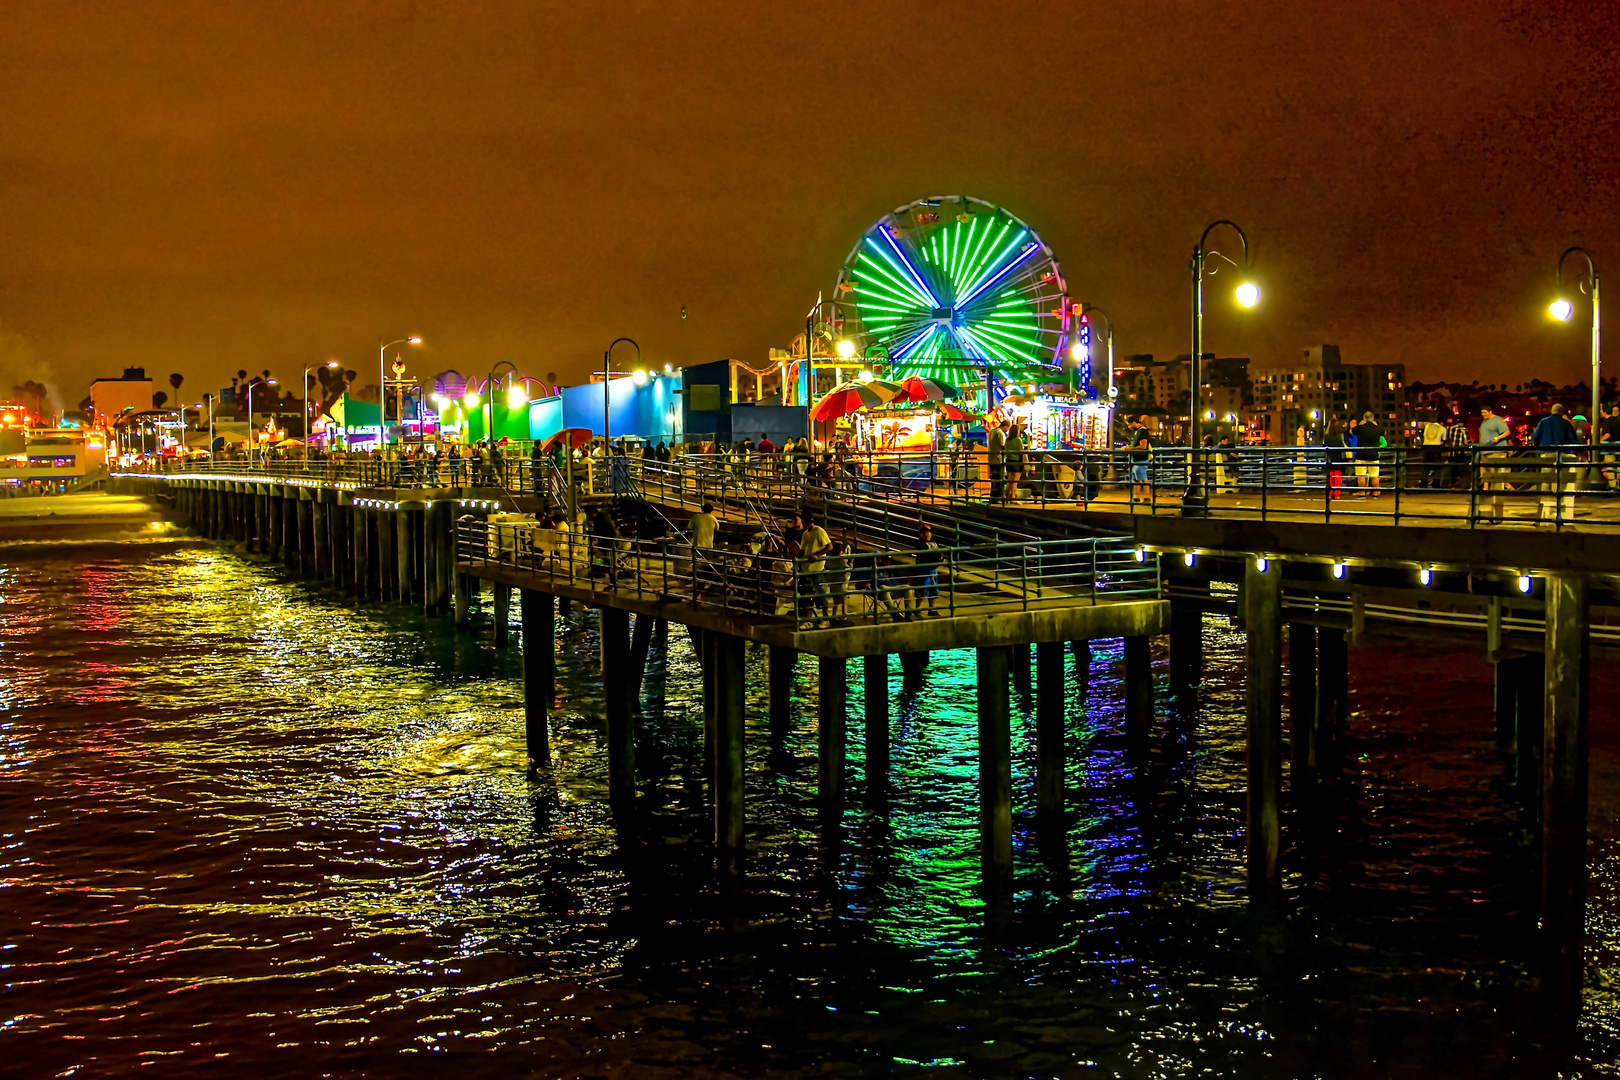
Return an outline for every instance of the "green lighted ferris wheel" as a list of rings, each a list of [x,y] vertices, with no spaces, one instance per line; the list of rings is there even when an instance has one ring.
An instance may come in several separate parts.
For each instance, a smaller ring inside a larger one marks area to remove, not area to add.
[[[962,195],[917,200],[884,216],[863,235],[843,264],[837,292],[846,307],[852,301],[857,325],[846,325],[844,333],[862,332],[881,348],[898,374],[917,374],[959,382],[982,380],[992,387],[1058,373],[1071,340],[1072,313],[1060,267],[1050,249],[1027,224],[1000,207]]]

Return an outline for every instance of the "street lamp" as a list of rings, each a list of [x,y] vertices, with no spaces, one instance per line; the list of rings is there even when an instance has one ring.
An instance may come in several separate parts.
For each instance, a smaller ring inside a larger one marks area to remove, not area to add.
[[[1555,284],[1559,294],[1549,306],[1549,312],[1557,321],[1568,322],[1573,314],[1573,304],[1563,293],[1562,268],[1566,259],[1577,251],[1585,260],[1588,268],[1588,281],[1578,284],[1582,291],[1589,289],[1592,302],[1591,337],[1591,378],[1592,412],[1590,418],[1590,438],[1594,444],[1598,441],[1601,415],[1600,408],[1600,276],[1589,253],[1581,246],[1571,246],[1560,256],[1555,273]]]
[[[302,437],[307,443],[310,433],[310,420],[309,415],[310,409],[308,379],[310,372],[315,369],[306,365],[303,372],[303,428]],[[323,366],[328,369],[335,369],[340,366],[337,360],[329,360]]]
[[[1239,305],[1245,308],[1253,308],[1260,299],[1260,289],[1250,278],[1250,253],[1246,235],[1239,225],[1223,218],[1208,225],[1195,246],[1190,264],[1192,284],[1189,433],[1189,483],[1183,498],[1183,514],[1196,515],[1208,503],[1201,481],[1201,445],[1198,416],[1201,405],[1201,356],[1202,352],[1203,282],[1207,255],[1215,255],[1237,268],[1244,276],[1233,293]],[[1244,259],[1242,267],[1218,252],[1207,251],[1205,245],[1210,232],[1222,225],[1230,226],[1237,234],[1243,246]]]
[[[247,422],[249,438],[249,461],[252,461],[252,454],[257,441],[253,421],[252,399],[254,384],[251,380],[247,386],[246,404],[247,408]],[[277,386],[277,380],[273,378],[265,378],[264,384],[270,386]]]
[[[385,357],[386,349],[398,344],[420,345],[423,339],[414,335],[388,342],[379,347],[379,435],[378,448],[380,449],[385,441],[386,433],[386,390]]]
[[[612,342],[604,352],[603,365],[604,427],[604,442],[603,449],[605,462],[611,452],[609,408],[610,404],[610,367],[612,350],[620,343],[629,343],[636,349],[638,365],[641,361],[641,355],[638,343],[627,337],[620,337]]]
[[[813,325],[815,317],[823,308],[830,307],[837,313],[841,312],[841,307],[838,301],[820,301],[811,308],[806,317],[804,371],[805,400],[802,404],[809,405],[814,392],[814,372],[812,358]],[[855,344],[851,339],[840,338],[833,348],[839,357],[852,358],[855,352]],[[786,403],[785,388],[784,384],[782,402]]]

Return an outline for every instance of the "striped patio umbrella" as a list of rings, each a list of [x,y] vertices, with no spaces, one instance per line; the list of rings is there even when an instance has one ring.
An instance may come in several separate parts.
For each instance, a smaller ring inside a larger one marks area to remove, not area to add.
[[[875,380],[865,383],[852,381],[838,385],[812,407],[810,416],[814,421],[824,422],[842,417],[863,409],[877,407],[889,403],[900,392],[897,384]]]
[[[916,375],[909,375],[902,379],[899,385],[900,389],[895,401],[913,402],[954,400],[961,396],[961,390],[953,385]]]

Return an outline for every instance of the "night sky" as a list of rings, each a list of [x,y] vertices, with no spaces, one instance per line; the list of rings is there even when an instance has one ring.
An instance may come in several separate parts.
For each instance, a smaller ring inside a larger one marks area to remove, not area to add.
[[[0,61],[0,396],[25,376],[56,381],[70,407],[92,379],[133,364],[185,375],[188,401],[245,367],[295,382],[303,365],[338,356],[368,379],[382,339],[424,334],[411,370],[481,373],[499,359],[578,382],[612,337],[632,335],[652,362],[691,363],[732,356],[757,364],[792,337],[862,231],[883,212],[922,196],[966,193],[999,203],[1029,222],[1058,254],[1072,293],[1114,315],[1119,353],[1187,351],[1187,255],[1208,220],[1233,217],[1248,229],[1267,298],[1257,312],[1239,313],[1214,281],[1205,319],[1208,350],[1272,361],[1332,341],[1350,362],[1406,362],[1410,378],[1580,379],[1588,362],[1585,305],[1572,326],[1545,318],[1557,253],[1574,242],[1618,260],[1620,8],[1549,3],[1404,5],[1303,2],[1072,4],[607,4],[73,3],[7,4]],[[1236,256],[1230,233],[1213,245]]]

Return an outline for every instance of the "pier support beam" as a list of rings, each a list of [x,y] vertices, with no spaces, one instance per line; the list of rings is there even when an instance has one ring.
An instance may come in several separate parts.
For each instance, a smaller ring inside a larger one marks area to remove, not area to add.
[[[1586,581],[1574,575],[1559,575],[1546,578],[1544,747],[1542,758],[1542,851],[1541,928],[1546,943],[1547,973],[1559,1013],[1579,1017],[1583,965],[1584,907],[1587,873],[1589,621],[1589,601]]]
[[[842,796],[846,750],[847,664],[843,658],[818,657],[818,692],[819,706],[818,729],[818,793],[824,802],[832,802]]]
[[[353,590],[357,600],[365,600],[371,591],[371,554],[372,544],[369,513],[363,507],[351,504],[350,511],[353,546]]]
[[[306,579],[314,575],[314,558],[313,553],[314,535],[311,522],[311,508],[313,504],[307,496],[307,489],[299,489],[296,514],[296,525],[298,537],[298,574]]]
[[[920,685],[924,673],[929,663],[930,657],[929,651],[911,651],[899,653],[903,681],[909,688],[915,688]]]
[[[397,513],[391,510],[373,510],[377,535],[378,569],[378,598],[383,601],[397,597],[398,581],[398,542],[396,533]]]
[[[1038,814],[1054,817],[1062,813],[1064,801],[1066,673],[1064,659],[1064,645],[1060,642],[1044,642],[1036,644],[1036,793]]]
[[[744,788],[745,766],[745,642],[733,635],[710,632],[705,635],[710,664],[706,676],[713,681],[714,735],[713,773],[712,782],[715,845],[727,851],[736,852],[745,848]],[[641,615],[637,621],[648,621],[650,630],[650,619]]]
[[[1250,891],[1258,896],[1273,892],[1280,883],[1279,860],[1280,844],[1279,793],[1281,768],[1281,581],[1281,565],[1273,559],[1264,571],[1249,559],[1245,573],[1246,668],[1245,699],[1247,722],[1246,858]]]
[[[639,707],[645,674],[653,633],[655,618],[648,614],[639,614],[635,617],[630,646],[630,665],[627,675],[632,684],[631,697],[633,707]]]
[[[1192,694],[1201,679],[1203,654],[1202,645],[1203,612],[1196,600],[1176,598],[1171,601],[1170,618],[1170,692],[1173,697],[1180,699]],[[1201,582],[1177,582],[1185,588],[1197,589],[1201,586],[1204,593],[1208,593],[1208,584]]]
[[[409,527],[411,515],[402,507],[391,512],[395,544],[394,568],[396,572],[395,595],[399,602],[409,604],[411,595],[411,531]]]
[[[507,648],[509,643],[509,628],[511,587],[495,581],[492,585],[494,597],[493,609],[494,629],[494,644],[497,649]],[[613,669],[610,675],[605,669],[604,674],[616,680],[623,678],[628,674],[628,662]]]
[[[890,744],[888,670],[888,656],[883,653],[863,656],[864,748],[866,779],[869,791],[879,791],[887,784],[890,768]]]
[[[1126,730],[1128,741],[1133,746],[1144,746],[1151,733],[1155,707],[1151,660],[1151,645],[1148,636],[1124,637],[1124,673],[1126,704]]]
[[[600,608],[601,671],[606,707],[610,799],[616,807],[627,807],[633,803],[635,792],[635,759],[633,721],[628,681],[624,678],[629,652],[629,614],[622,609]]]
[[[1089,640],[1077,640],[1069,643],[1074,659],[1078,697],[1083,700],[1088,697],[1093,655],[1092,644]]]
[[[1544,654],[1528,654],[1515,661],[1519,668],[1517,680],[1517,699],[1515,709],[1515,752],[1517,793],[1530,821],[1539,824],[1542,810],[1542,782],[1546,672]]]
[[[1315,626],[1296,622],[1288,626],[1290,726],[1290,782],[1294,789],[1315,776],[1317,768],[1316,732],[1317,728],[1316,714],[1318,698],[1316,683],[1317,661],[1317,639]]]
[[[1317,633],[1317,705],[1315,711],[1315,734],[1313,740],[1319,774],[1337,768],[1340,738],[1348,711],[1348,647],[1345,629],[1319,626]]]
[[[1010,882],[1012,875],[1012,839],[1009,682],[1008,675],[1009,648],[1003,646],[978,648],[977,653],[977,691],[982,875],[987,889],[998,889]]]
[[[318,579],[329,579],[332,575],[332,550],[329,519],[329,507],[321,493],[318,489],[310,506],[314,543],[314,576]]]
[[[535,590],[522,589],[520,595],[525,702],[525,739],[531,766],[549,764],[550,758],[548,712],[555,697],[555,626],[553,597]]]
[[[768,694],[769,724],[773,732],[785,731],[792,726],[791,695],[798,654],[796,650],[780,646],[768,646]]]

